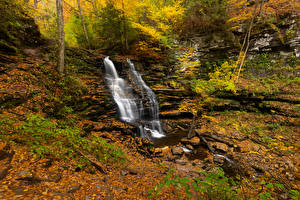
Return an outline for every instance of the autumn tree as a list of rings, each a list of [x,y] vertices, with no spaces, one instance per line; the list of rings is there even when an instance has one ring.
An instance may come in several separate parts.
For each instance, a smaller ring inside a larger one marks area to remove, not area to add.
[[[80,16],[83,29],[86,40],[87,43],[89,48],[91,47],[90,44],[90,42],[87,30],[86,25],[83,14],[80,2],[80,0],[77,0],[78,7],[79,11],[79,14]]]
[[[58,64],[58,69],[59,73],[63,74],[64,72],[64,63],[65,45],[65,41],[64,24],[63,11],[62,0],[56,0],[57,16],[58,29],[59,41],[59,48],[58,57],[58,61],[57,66]]]

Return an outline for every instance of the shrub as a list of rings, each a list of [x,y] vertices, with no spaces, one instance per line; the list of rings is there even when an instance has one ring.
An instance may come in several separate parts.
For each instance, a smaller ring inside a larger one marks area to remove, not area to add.
[[[99,160],[108,163],[119,163],[121,164],[125,162],[125,157],[122,151],[117,147],[96,136],[90,136],[89,138],[83,137],[81,135],[82,130],[73,124],[70,125],[71,122],[50,120],[45,118],[38,114],[32,114],[27,116],[25,120],[18,122],[18,125],[14,122],[3,115],[0,116],[0,129],[6,131],[0,132],[1,137],[4,138],[10,139],[16,143],[25,145],[29,148],[34,156],[39,157],[52,157],[57,158],[74,159],[78,161],[81,160],[79,151],[93,156]]]
[[[162,182],[155,186],[153,190],[149,191],[152,197],[158,196],[162,193],[165,188],[169,188],[173,190],[173,192],[179,196],[182,194],[182,190],[184,190],[184,195],[191,199],[193,196],[197,196],[197,199],[218,199],[222,200],[229,199],[239,199],[238,196],[240,190],[231,188],[231,186],[236,184],[232,180],[228,179],[224,174],[222,168],[218,168],[212,172],[199,172],[205,175],[205,178],[202,180],[198,178],[191,179],[189,178],[181,178],[174,174],[174,170],[169,170],[168,174],[164,177]]]

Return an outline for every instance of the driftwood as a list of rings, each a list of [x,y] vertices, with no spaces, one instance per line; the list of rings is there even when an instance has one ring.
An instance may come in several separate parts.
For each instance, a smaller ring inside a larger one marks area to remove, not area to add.
[[[90,155],[84,154],[82,151],[78,150],[77,150],[80,154],[92,163],[92,165],[93,165],[101,172],[106,174],[107,173],[107,169],[105,165],[101,162],[99,161],[94,157]]]

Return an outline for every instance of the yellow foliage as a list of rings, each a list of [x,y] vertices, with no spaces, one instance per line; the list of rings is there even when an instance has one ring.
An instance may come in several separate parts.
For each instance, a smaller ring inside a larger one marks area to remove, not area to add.
[[[191,48],[186,48],[184,52],[181,57],[178,58],[179,63],[180,62],[178,66],[179,67],[179,71],[178,71],[181,75],[182,73],[184,77],[194,77],[195,75],[196,68],[200,66],[200,64],[199,60],[195,60],[196,54],[196,53],[195,49]]]
[[[138,29],[146,35],[150,36],[155,40],[159,41],[161,37],[161,35],[154,27],[148,26],[144,26],[138,23],[132,23],[132,26],[137,29]]]
[[[201,105],[199,103],[198,99],[196,98],[192,100],[184,100],[180,105],[179,110],[193,113],[195,116],[200,108],[201,110]]]

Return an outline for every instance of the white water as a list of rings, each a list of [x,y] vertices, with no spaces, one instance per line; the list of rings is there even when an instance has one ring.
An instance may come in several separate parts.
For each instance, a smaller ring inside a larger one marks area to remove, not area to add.
[[[128,58],[127,61],[130,66],[130,71],[134,78],[134,84],[139,88],[141,95],[142,99],[135,97],[132,92],[132,88],[126,83],[124,79],[120,78],[112,61],[107,56],[104,60],[104,64],[106,69],[106,79],[107,77],[109,87],[112,93],[112,95],[118,107],[122,120],[135,125],[138,126],[141,136],[149,139],[154,138],[160,138],[165,136],[163,133],[161,126],[161,123],[159,119],[159,109],[155,94],[146,84],[143,80],[140,74],[136,71],[132,62]],[[149,115],[147,112],[147,118],[145,115],[145,109],[143,104],[143,100],[146,95],[149,105]]]

